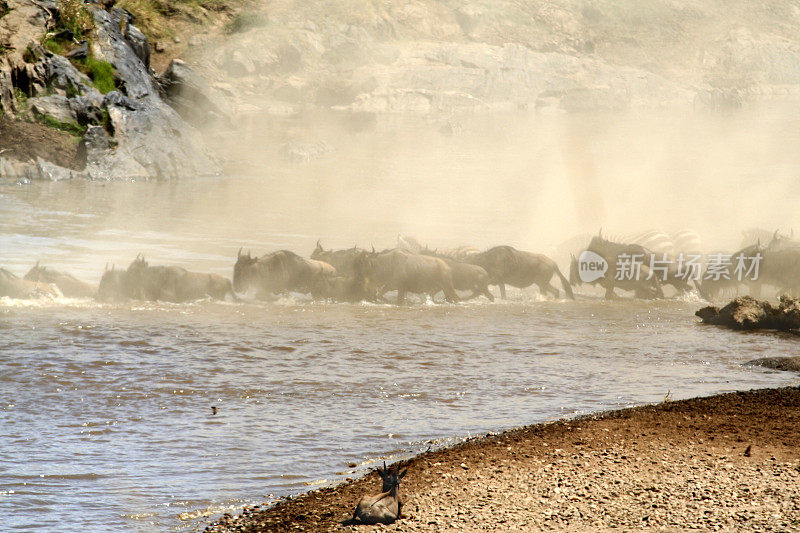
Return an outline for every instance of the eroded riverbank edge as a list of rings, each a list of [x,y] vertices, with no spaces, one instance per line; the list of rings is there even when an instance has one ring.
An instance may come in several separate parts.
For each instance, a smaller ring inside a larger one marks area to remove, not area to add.
[[[743,391],[611,411],[524,427],[472,439],[447,448],[423,453],[403,463],[409,471],[401,487],[405,518],[381,529],[404,531],[523,529],[599,530],[611,528],[673,530],[690,529],[784,530],[800,528],[800,386]],[[206,531],[331,531],[351,529],[341,525],[363,494],[377,492],[380,485],[375,471],[362,478],[310,492],[266,508],[247,508],[238,517],[227,516],[208,527]],[[362,529],[375,526],[350,526]]]

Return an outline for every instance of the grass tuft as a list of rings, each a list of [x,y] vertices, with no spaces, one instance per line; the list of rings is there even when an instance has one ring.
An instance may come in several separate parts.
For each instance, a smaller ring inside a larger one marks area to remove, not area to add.
[[[58,26],[71,32],[77,40],[82,40],[94,27],[94,21],[92,16],[85,5],[81,0],[59,0],[59,17]]]
[[[95,87],[103,94],[116,90],[117,86],[113,66],[109,63],[90,56],[84,59],[75,60],[74,63],[78,69],[88,76],[92,81]]]
[[[37,118],[41,123],[50,128],[65,132],[77,137],[81,137],[85,132],[87,128],[71,123],[67,123],[61,122],[47,115],[38,115]]]

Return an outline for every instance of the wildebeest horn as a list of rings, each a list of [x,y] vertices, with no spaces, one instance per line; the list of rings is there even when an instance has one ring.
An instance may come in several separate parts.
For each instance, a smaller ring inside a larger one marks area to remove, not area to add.
[[[599,230],[598,235],[598,237],[602,238],[602,226]]]
[[[779,230],[776,230],[773,235],[773,240],[777,239],[778,238],[778,234]]]
[[[320,240],[318,239],[316,243],[316,248],[322,250],[321,243],[320,245]]]
[[[240,247],[237,253],[237,258],[241,257],[242,255],[242,247]]]
[[[375,250],[374,245],[371,244],[372,253],[374,254],[375,252],[376,254]]]

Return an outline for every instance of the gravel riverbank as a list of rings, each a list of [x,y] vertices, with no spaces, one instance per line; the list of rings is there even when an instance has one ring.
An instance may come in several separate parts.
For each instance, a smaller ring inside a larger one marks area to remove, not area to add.
[[[470,440],[450,448],[421,454],[407,462],[408,473],[401,486],[404,518],[389,526],[341,526],[341,521],[349,518],[361,494],[378,492],[380,484],[376,473],[338,486],[317,490],[268,508],[247,508],[239,517],[226,516],[206,531],[326,531],[380,529],[393,531],[564,530],[574,531],[631,530],[683,531],[687,530],[800,531],[800,387],[731,393],[609,412],[593,416],[535,425]]]

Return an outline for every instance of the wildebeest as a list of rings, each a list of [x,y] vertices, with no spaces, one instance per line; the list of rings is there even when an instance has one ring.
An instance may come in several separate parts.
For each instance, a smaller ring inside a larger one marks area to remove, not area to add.
[[[31,299],[43,297],[49,297],[53,298],[61,296],[61,294],[55,285],[42,282],[27,280],[19,277],[4,268],[0,268],[0,297],[8,297],[16,299]]]
[[[111,269],[106,268],[101,278],[95,298],[100,301],[108,302],[109,301],[120,301],[128,298],[127,281],[127,272],[124,270],[118,270],[113,265]]]
[[[93,297],[97,291],[97,287],[79,280],[70,274],[41,266],[38,261],[23,278],[27,280],[55,284],[65,297],[78,298],[86,298]]]
[[[178,266],[151,266],[141,254],[129,266],[126,270],[106,269],[101,279],[96,298],[102,301],[130,299],[173,302],[177,303],[196,300],[208,297],[216,299],[223,299],[233,294],[230,281],[220,275],[192,272]]]
[[[760,290],[760,284],[768,284],[777,287],[780,293],[786,293],[794,295],[800,294],[800,247],[783,247],[776,249],[767,248],[762,252],[763,258],[761,262],[758,280],[750,283]]]
[[[382,479],[382,488],[380,493],[373,495],[365,495],[358,503],[351,519],[344,524],[391,524],[401,516],[402,508],[402,503],[399,493],[399,486],[402,479],[407,474],[407,469],[387,469],[384,461],[384,467],[377,470]]]
[[[397,290],[397,305],[402,305],[408,292],[420,294],[434,295],[440,291],[444,292],[445,299],[449,302],[457,302],[458,298],[453,285],[453,271],[443,259],[412,253],[402,249],[396,248],[390,250],[365,255],[365,265],[361,276],[365,277],[369,285],[380,296],[392,290]]]
[[[569,298],[574,298],[571,286],[554,261],[544,255],[518,250],[510,246],[504,245],[494,247],[486,251],[469,256],[466,260],[471,263],[482,267],[489,274],[489,284],[498,285],[500,289],[501,298],[506,299],[506,284],[520,288],[525,288],[535,283],[543,294],[551,293],[558,299],[560,292],[550,282],[554,275],[558,276],[566,294]]]
[[[628,291],[634,291],[635,297],[649,299],[663,297],[663,292],[656,276],[651,277],[649,267],[645,264],[641,264],[632,276],[618,276],[622,279],[616,279],[620,264],[620,258],[626,255],[630,257],[637,256],[643,261],[649,253],[642,245],[616,243],[603,238],[600,233],[590,241],[587,250],[595,253],[603,258],[607,262],[608,266],[605,276],[590,282],[605,288],[605,298],[615,298],[614,288],[618,288]],[[570,281],[574,286],[582,283],[578,269],[578,260],[572,255],[570,269]]]
[[[331,265],[323,261],[312,259],[306,259],[288,250],[282,250],[270,253],[260,257],[252,257],[250,253],[242,254],[240,249],[234,269],[233,287],[236,292],[244,292],[251,288],[255,289],[257,298],[265,299],[275,294],[293,291],[313,294],[324,290],[329,279],[336,275],[336,269]]]
[[[314,260],[322,261],[329,264],[335,268],[337,275],[346,277],[355,275],[355,266],[358,259],[365,250],[360,249],[355,246],[353,248],[340,250],[324,250],[318,240],[316,246],[310,257]]]
[[[160,265],[152,266],[141,255],[129,265],[125,279],[128,295],[133,298],[144,300],[158,300],[178,303],[210,297],[216,299],[223,299],[232,292],[231,282],[222,276],[214,274],[191,272],[181,267]]]
[[[793,232],[790,236],[780,235],[778,231],[775,231],[772,238],[765,248],[770,251],[776,251],[788,249],[795,249],[800,248],[800,241],[794,240],[793,237]]]
[[[739,279],[735,270],[740,263],[746,271],[756,266],[752,264],[760,254],[762,263],[758,265],[760,271],[763,267],[763,262],[766,248],[758,240],[756,243],[743,248],[730,255],[730,263],[727,267],[728,272],[724,275],[713,275],[709,270],[709,264],[705,264],[705,270],[702,274],[702,280],[695,283],[702,297],[709,301],[737,295],[741,286],[746,286],[752,295],[760,295],[763,278],[759,271],[758,279],[745,278]],[[727,255],[720,252],[708,255],[710,257],[719,256],[721,257]]]
[[[456,290],[468,291],[472,291],[472,298],[482,295],[486,296],[490,301],[494,301],[494,297],[488,288],[489,278],[488,274],[485,269],[477,265],[456,260],[447,256],[425,249],[420,254],[441,258],[452,270],[453,285]]]

